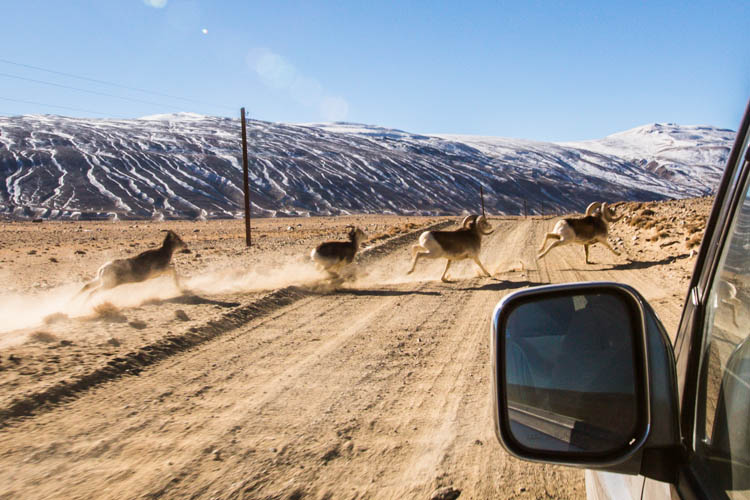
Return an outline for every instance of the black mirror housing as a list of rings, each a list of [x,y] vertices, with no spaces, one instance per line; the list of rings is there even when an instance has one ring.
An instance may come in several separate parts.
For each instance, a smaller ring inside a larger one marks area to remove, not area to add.
[[[492,325],[492,355],[495,428],[498,439],[508,452],[519,458],[631,474],[641,474],[663,481],[673,480],[674,471],[661,468],[661,453],[673,454],[680,447],[675,363],[671,343],[652,309],[637,291],[625,285],[603,282],[540,286],[507,295],[494,310]]]

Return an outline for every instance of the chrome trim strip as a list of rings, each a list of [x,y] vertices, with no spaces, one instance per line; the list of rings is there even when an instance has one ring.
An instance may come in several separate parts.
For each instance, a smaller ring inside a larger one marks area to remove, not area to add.
[[[690,292],[691,299],[693,306],[698,307],[701,305],[700,300],[700,292],[698,288],[699,287],[693,287]]]

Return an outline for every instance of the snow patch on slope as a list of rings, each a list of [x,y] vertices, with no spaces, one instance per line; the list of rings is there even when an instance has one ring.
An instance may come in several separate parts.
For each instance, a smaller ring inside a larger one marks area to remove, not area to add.
[[[458,135],[424,135],[376,126],[348,123],[283,124],[249,120],[247,125],[253,213],[265,215],[333,215],[349,213],[384,213],[436,215],[476,212],[479,207],[478,193],[481,186],[489,214],[518,214],[527,206],[529,213],[569,212],[581,210],[593,200],[649,200],[710,194],[717,184],[733,142],[734,132],[708,127],[684,127],[654,124],[593,141],[553,143],[519,139]],[[186,113],[172,113],[135,120],[77,119],[51,115],[0,118],[0,212],[39,214],[62,217],[113,212],[121,218],[180,217],[230,217],[242,213],[243,199],[239,120]]]

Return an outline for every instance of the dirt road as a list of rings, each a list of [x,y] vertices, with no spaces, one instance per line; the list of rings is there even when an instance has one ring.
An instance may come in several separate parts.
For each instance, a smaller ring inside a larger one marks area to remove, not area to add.
[[[533,285],[585,280],[613,280],[633,285],[650,301],[671,333],[675,330],[689,272],[658,259],[628,263],[627,255],[617,257],[599,245],[591,249],[592,265],[584,265],[582,247],[559,247],[538,263],[533,258],[543,234],[552,228],[554,220],[492,219],[497,230],[485,240],[481,258],[494,277],[475,278],[473,264],[461,264],[452,269],[456,281],[447,285],[438,281],[445,261],[421,261],[414,275],[404,276],[409,263],[407,242],[365,260],[359,281],[334,293],[311,292],[186,351],[169,356],[134,375],[123,374],[30,416],[9,421],[0,431],[0,498],[425,498],[491,498],[581,498],[585,496],[582,471],[517,461],[506,454],[493,436],[490,397],[489,344],[490,315],[497,302],[510,291]]]

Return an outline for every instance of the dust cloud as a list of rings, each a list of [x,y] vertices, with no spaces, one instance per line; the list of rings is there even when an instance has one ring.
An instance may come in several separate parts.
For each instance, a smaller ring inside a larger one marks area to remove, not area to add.
[[[35,293],[21,294],[0,294],[0,317],[4,319],[0,325],[0,348],[23,343],[30,333],[26,330],[37,327],[61,317],[87,319],[96,315],[96,307],[106,302],[119,309],[138,306],[149,300],[162,300],[177,296],[181,293],[170,278],[160,277],[142,283],[122,285],[113,289],[101,291],[90,297],[86,294],[78,294],[82,287],[81,283],[68,284]]]
[[[312,285],[322,279],[323,275],[310,262],[300,261],[280,264],[258,264],[251,271],[239,272],[235,269],[229,268],[209,270],[184,280],[185,287],[194,293],[205,294],[215,294],[249,292],[269,290],[291,286],[299,286]]]
[[[69,285],[34,294],[25,295],[21,294],[0,294],[0,317],[3,321],[0,325],[0,348],[22,343],[26,336],[26,332],[18,331],[40,325],[45,317],[65,310],[71,296],[77,292],[80,287],[73,285]],[[15,331],[19,332],[7,334]]]
[[[163,276],[139,283],[121,285],[112,289],[80,294],[83,283],[72,283],[38,292],[0,294],[0,317],[4,319],[0,325],[0,348],[23,343],[28,336],[28,329],[35,328],[56,317],[87,319],[96,316],[96,306],[107,303],[118,309],[137,307],[150,301],[167,300],[184,294],[213,295],[271,290],[291,286],[304,286],[313,287],[326,278],[311,263],[299,261],[281,265],[265,264],[258,265],[252,270],[243,272],[232,268],[214,269],[181,279],[182,290],[176,286],[171,277]]]
[[[273,290],[291,286],[303,287],[313,291],[325,293],[341,287],[373,287],[415,283],[440,279],[445,260],[421,262],[413,274],[407,276],[408,262],[404,262],[403,268],[372,266],[361,263],[350,265],[342,270],[340,279],[334,280],[318,269],[309,260],[301,258],[295,261],[259,263],[248,271],[225,267],[209,269],[191,276],[182,276],[180,280],[182,291],[169,276],[163,276],[139,283],[121,285],[112,289],[80,294],[83,283],[71,283],[39,292],[0,294],[0,315],[3,319],[0,329],[0,349],[22,343],[30,336],[30,330],[60,317],[85,320],[97,317],[96,307],[106,303],[117,309],[137,307],[151,301],[167,300],[187,293],[204,296]],[[461,262],[451,267],[451,278],[456,279],[472,274],[470,267]]]

